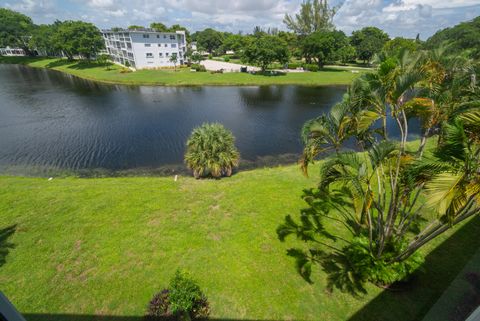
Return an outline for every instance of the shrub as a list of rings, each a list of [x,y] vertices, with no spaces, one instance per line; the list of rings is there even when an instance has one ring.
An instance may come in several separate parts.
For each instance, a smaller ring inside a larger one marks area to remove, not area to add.
[[[96,62],[101,65],[108,65],[110,63],[111,57],[109,55],[105,54],[100,54],[102,55],[97,56]]]
[[[183,314],[187,313],[194,318],[203,318],[208,317],[210,311],[207,299],[196,282],[196,281],[192,279],[188,273],[177,270],[174,277],[171,279],[169,288],[170,290],[169,295],[172,312],[175,314]]]
[[[296,69],[300,67],[302,67],[302,65],[298,63],[289,63],[288,65],[288,69]]]
[[[211,55],[210,53],[208,56],[208,59],[212,59],[213,57],[212,53]]]
[[[173,321],[173,314],[170,307],[169,290],[165,289],[155,295],[149,303],[147,311],[147,316],[151,319],[160,318],[168,320],[170,317]]]
[[[203,293],[197,283],[192,279],[188,273],[177,270],[174,276],[170,281],[169,288],[162,291],[156,294],[149,303],[146,316],[151,320],[173,320],[206,319],[210,313],[210,308],[207,297]]]
[[[307,70],[313,72],[318,72],[320,69],[318,65],[312,64],[305,64],[304,67]]]
[[[200,64],[193,64],[192,63],[191,68],[197,71],[198,72],[205,72],[207,71],[205,67],[206,66],[204,66]]]
[[[353,292],[357,291],[364,292],[363,283],[370,282],[381,286],[390,285],[396,282],[403,281],[416,270],[420,267],[423,262],[423,257],[418,253],[411,256],[408,260],[392,263],[387,261],[392,260],[403,248],[407,244],[387,244],[388,251],[388,255],[380,259],[372,256],[369,247],[369,238],[362,236],[353,238],[351,243],[343,248],[341,256],[329,257],[329,263],[324,262],[324,268],[334,272],[329,277],[329,287],[335,286],[343,291],[349,291]]]
[[[230,61],[230,57],[226,56],[225,55],[224,60],[225,62],[229,62]]]
[[[190,137],[187,142],[187,150],[185,156],[185,161],[189,169],[193,171],[195,178],[205,177],[210,175],[216,178],[223,176],[232,176],[233,168],[238,167],[240,155],[234,144],[235,139],[232,133],[222,125],[217,123],[211,124],[206,123],[201,126],[194,129]]]
[[[120,71],[120,73],[130,73],[133,71],[131,69],[127,68],[122,68]]]
[[[129,62],[130,61],[126,61],[124,65],[125,65],[127,68],[131,66]]]

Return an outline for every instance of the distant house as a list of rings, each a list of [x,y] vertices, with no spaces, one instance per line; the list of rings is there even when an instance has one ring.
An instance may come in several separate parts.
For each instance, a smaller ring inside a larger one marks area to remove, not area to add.
[[[26,56],[26,54],[24,50],[20,48],[13,48],[8,47],[4,48],[0,48],[0,56]]]
[[[190,44],[190,48],[193,52],[197,52],[198,49],[197,42],[191,42]]]
[[[173,67],[174,65],[170,60],[173,55],[177,56],[178,65],[184,64],[187,45],[185,31],[167,32],[158,32],[152,29],[137,29],[133,30],[117,29],[112,30],[103,30],[102,32],[107,52],[115,62],[124,65],[129,65],[134,68],[139,69],[143,69],[163,67]]]

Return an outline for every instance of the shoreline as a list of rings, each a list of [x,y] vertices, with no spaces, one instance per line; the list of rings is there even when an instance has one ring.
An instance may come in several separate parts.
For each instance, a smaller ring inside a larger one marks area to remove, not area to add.
[[[30,166],[14,166],[16,165],[6,166],[0,170],[0,177],[17,177],[40,178],[48,178],[52,177],[57,178],[84,178],[88,179],[93,178],[123,178],[146,177],[171,177],[176,175],[180,176],[193,178],[192,171],[187,168],[182,162],[177,164],[167,164],[154,167],[141,167],[120,169],[96,168],[72,169],[65,169],[32,165]],[[301,154],[290,153],[286,154],[263,156],[253,160],[242,159],[239,167],[234,170],[234,175],[245,172],[249,172],[261,169],[273,169],[283,167],[297,166]]]
[[[292,85],[313,87],[334,86],[343,86],[348,85],[363,72],[355,73],[343,70],[327,70],[318,72],[298,73],[287,73],[286,75],[274,76],[256,75],[240,73],[233,73],[213,74],[209,72],[191,72],[187,67],[174,71],[169,69],[141,70],[133,72],[121,73],[122,67],[114,64],[106,66],[78,61],[70,62],[64,59],[52,58],[18,57],[0,57],[0,64],[20,65],[35,68],[45,69],[60,72],[86,80],[111,85],[140,86],[185,87],[214,86],[287,86]]]

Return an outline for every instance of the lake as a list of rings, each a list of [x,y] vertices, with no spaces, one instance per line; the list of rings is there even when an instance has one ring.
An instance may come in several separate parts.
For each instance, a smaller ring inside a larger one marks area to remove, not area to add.
[[[242,157],[241,168],[245,168],[295,162],[301,152],[300,130],[305,121],[329,111],[334,104],[339,101],[347,88],[342,86],[314,87],[289,86],[215,87],[162,87],[107,85],[81,79],[59,72],[16,65],[0,65],[0,174],[47,175],[60,172],[99,173],[113,174],[123,172],[168,174],[185,170],[183,162],[186,141],[193,128],[205,122],[218,122],[232,130]]]

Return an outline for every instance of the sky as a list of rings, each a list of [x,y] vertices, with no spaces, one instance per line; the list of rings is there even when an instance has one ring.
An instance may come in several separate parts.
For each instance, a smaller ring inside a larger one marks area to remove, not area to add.
[[[0,0],[0,6],[21,12],[31,17],[36,24],[50,23],[56,20],[80,20],[92,22],[100,28],[125,27],[132,25],[148,26],[152,22],[162,22],[168,25],[181,24],[193,31],[202,30],[208,27],[231,32],[251,32],[256,25],[266,28],[278,28],[285,31],[285,26],[282,21],[285,13],[293,14],[298,11],[302,0]],[[365,26],[375,26],[384,30],[392,37],[400,36],[414,38],[419,32],[421,39],[426,39],[438,30],[472,19],[480,15],[480,0],[330,0],[331,5],[343,3],[334,19],[335,26],[348,34]]]

